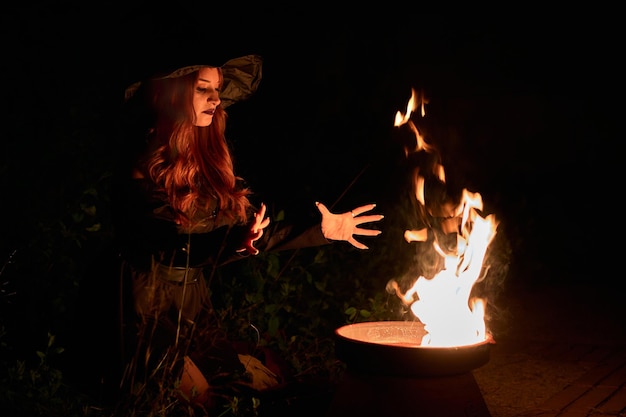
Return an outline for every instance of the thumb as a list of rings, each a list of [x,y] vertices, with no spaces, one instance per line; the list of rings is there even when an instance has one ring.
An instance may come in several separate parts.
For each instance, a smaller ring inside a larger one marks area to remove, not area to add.
[[[330,213],[326,206],[323,203],[317,202],[315,203],[320,213],[324,216]]]

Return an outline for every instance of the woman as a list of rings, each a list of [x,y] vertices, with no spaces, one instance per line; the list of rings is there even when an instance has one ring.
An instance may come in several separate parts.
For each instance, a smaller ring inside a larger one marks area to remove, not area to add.
[[[376,214],[362,215],[374,209],[375,204],[364,205],[346,213],[332,214],[324,204],[316,203],[322,220],[310,225],[270,224],[264,203],[255,208],[250,199],[253,193],[234,172],[232,156],[225,137],[226,106],[255,92],[261,77],[261,57],[251,55],[231,60],[221,67],[201,65],[181,68],[169,74],[135,84],[127,90],[127,104],[132,125],[129,132],[142,138],[142,145],[121,179],[117,204],[117,234],[125,282],[131,282],[134,323],[126,326],[133,354],[125,375],[131,387],[138,381],[148,381],[158,369],[179,380],[181,396],[206,406],[219,386],[228,386],[232,380],[260,391],[278,384],[276,376],[253,357],[237,354],[221,332],[212,314],[204,275],[206,270],[245,256],[258,254],[260,250],[273,251],[328,244],[332,241],[345,241],[360,249],[368,248],[354,236],[378,236],[381,231],[359,227],[364,224],[379,221],[384,216]]]

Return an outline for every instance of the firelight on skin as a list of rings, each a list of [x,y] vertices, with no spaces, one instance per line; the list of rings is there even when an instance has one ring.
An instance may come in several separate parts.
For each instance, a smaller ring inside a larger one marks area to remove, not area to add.
[[[199,127],[208,127],[212,122],[216,107],[221,103],[219,96],[221,85],[221,79],[218,68],[205,67],[199,70],[199,75],[194,89],[193,104],[195,115],[195,125]]]

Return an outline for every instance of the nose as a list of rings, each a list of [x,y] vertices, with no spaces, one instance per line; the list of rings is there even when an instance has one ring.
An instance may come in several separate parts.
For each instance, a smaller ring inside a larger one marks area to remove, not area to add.
[[[207,102],[215,103],[216,106],[220,104],[221,102],[220,98],[219,97],[219,92],[215,91],[213,91],[207,98]]]

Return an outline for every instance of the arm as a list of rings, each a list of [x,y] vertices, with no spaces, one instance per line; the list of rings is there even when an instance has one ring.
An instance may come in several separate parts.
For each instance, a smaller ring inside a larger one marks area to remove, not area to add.
[[[367,249],[368,247],[355,239],[354,235],[367,236],[377,236],[382,232],[379,230],[369,229],[358,227],[362,224],[380,221],[384,215],[374,215],[360,216],[376,207],[375,203],[361,206],[349,212],[338,214],[331,213],[324,204],[316,202],[317,207],[322,216],[321,223],[298,229],[292,225],[286,226],[278,223],[269,228],[270,220],[265,217],[266,206],[262,204],[260,210],[255,215],[255,219],[250,228],[249,233],[242,247],[239,251],[243,253],[255,255],[261,250],[266,251],[275,251],[322,245],[335,241],[345,241],[360,249]]]

